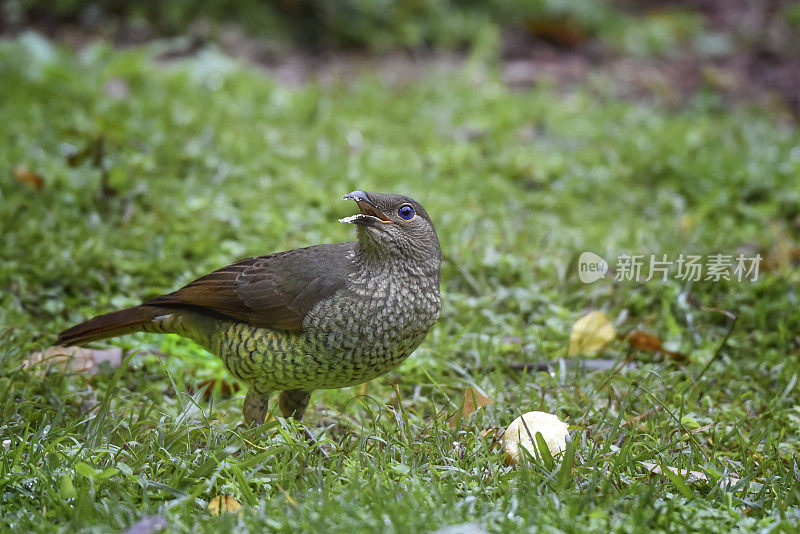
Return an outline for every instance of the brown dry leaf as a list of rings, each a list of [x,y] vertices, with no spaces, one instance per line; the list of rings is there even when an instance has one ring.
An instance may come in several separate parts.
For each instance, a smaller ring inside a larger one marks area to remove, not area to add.
[[[662,340],[656,336],[642,331],[637,330],[628,334],[627,337],[628,342],[634,347],[641,350],[654,352],[655,351],[662,351]]]
[[[187,389],[190,394],[192,394],[205,388],[204,395],[205,400],[210,400],[214,390],[218,383],[219,385],[219,390],[222,397],[226,398],[230,397],[241,389],[237,384],[220,379],[208,379],[197,384],[196,388],[189,386]]]
[[[29,185],[38,190],[42,190],[44,186],[44,180],[40,175],[30,170],[26,167],[22,165],[17,165],[13,172],[16,179]]]
[[[573,356],[580,354],[591,354],[599,352],[602,348],[616,337],[616,332],[614,327],[608,319],[605,313],[600,311],[592,311],[578,320],[573,327],[570,335],[568,355]]]
[[[241,513],[241,507],[240,503],[230,496],[225,494],[214,497],[208,504],[208,508],[212,515],[220,515],[224,513]]]
[[[63,370],[70,370],[74,372],[93,374],[97,372],[101,362],[107,362],[110,366],[115,368],[120,366],[122,361],[122,349],[114,348],[103,350],[98,350],[76,347],[66,347],[54,346],[48,348],[44,351],[31,353],[22,363],[22,370],[34,369],[37,376],[43,376],[49,366],[54,365]]]
[[[461,405],[458,411],[448,420],[448,424],[451,428],[456,426],[461,418],[467,417],[474,413],[477,409],[494,403],[494,400],[484,395],[472,386],[466,388],[464,394]]]
[[[535,19],[530,19],[526,21],[528,31],[536,38],[561,48],[574,49],[587,40],[588,36],[586,30],[575,21],[565,18],[554,18],[542,17]]]
[[[630,344],[634,347],[640,350],[652,352],[660,352],[667,355],[674,360],[681,361],[685,360],[685,355],[681,353],[668,350],[663,347],[662,340],[656,336],[636,329],[625,336]]]

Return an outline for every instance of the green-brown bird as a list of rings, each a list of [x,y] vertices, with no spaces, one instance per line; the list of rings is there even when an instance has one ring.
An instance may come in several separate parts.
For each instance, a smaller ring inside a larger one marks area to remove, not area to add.
[[[442,256],[435,228],[423,206],[407,196],[354,191],[343,198],[356,200],[360,213],[339,221],[356,224],[358,241],[320,245],[241,260],[198,279],[176,291],[149,300],[140,305],[93,318],[59,334],[58,345],[77,345],[141,331],[178,334],[193,340],[221,358],[229,371],[249,385],[242,410],[247,424],[262,424],[267,414],[270,393],[280,390],[279,403],[283,415],[302,420],[312,390],[343,387],[368,381],[396,367],[416,349],[438,319],[441,307],[439,287]]]

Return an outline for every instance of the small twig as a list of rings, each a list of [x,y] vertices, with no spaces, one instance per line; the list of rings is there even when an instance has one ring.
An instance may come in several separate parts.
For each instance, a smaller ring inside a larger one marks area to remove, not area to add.
[[[648,417],[658,411],[662,410],[662,406],[656,406],[639,415],[634,416],[623,422],[621,426],[626,426],[630,425],[635,424]]]
[[[541,372],[542,371],[546,371],[550,365],[550,362],[522,362],[518,363],[512,363],[508,365],[508,369],[514,371],[526,372],[533,371]]]
[[[588,371],[601,371],[615,369],[618,360],[605,358],[559,358],[561,359],[531,362],[516,362],[510,363],[506,366],[481,366],[476,369],[483,371],[493,371],[499,367],[513,371],[524,372],[543,372],[547,371],[552,367],[564,363],[567,367],[574,368],[578,368]],[[627,359],[615,370],[618,371],[624,367],[631,368],[636,368],[636,364]]]

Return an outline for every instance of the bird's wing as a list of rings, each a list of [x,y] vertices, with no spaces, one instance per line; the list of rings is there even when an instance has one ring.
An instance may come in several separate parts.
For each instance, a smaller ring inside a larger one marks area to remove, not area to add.
[[[355,242],[318,245],[291,251],[241,260],[198,279],[178,290],[147,301],[144,305],[171,307],[187,307],[209,312],[259,327],[296,331],[301,331],[303,319],[316,303],[329,297],[346,285],[349,271],[350,258],[355,246]]]

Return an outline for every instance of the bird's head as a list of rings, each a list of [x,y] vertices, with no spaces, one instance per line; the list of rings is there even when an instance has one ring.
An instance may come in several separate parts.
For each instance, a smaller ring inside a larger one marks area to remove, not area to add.
[[[438,270],[441,263],[441,252],[437,235],[429,216],[424,208],[418,202],[404,195],[375,193],[356,190],[344,196],[343,199],[351,199],[357,202],[360,213],[339,220],[357,225],[359,242],[365,253],[407,259],[413,261],[423,261],[429,263]]]

